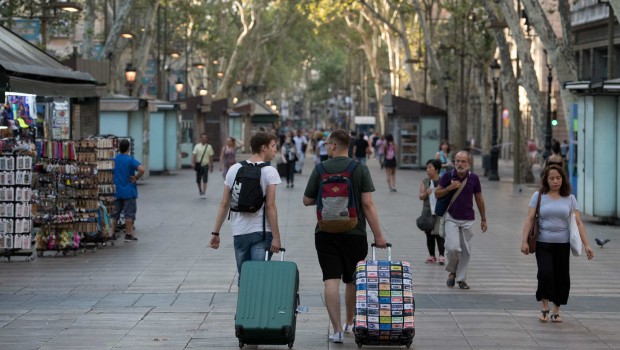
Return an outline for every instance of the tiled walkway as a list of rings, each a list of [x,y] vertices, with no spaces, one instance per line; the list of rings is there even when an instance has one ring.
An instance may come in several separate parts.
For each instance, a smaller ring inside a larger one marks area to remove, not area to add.
[[[141,183],[136,234],[140,242],[123,243],[75,256],[59,257],[45,256],[29,263],[18,257],[0,265],[0,350],[27,349],[238,349],[233,326],[236,301],[236,274],[229,223],[224,224],[221,249],[215,251],[207,247],[213,221],[222,190],[222,177],[213,173],[205,201],[197,196],[192,170],[181,170],[172,175],[152,177]],[[393,258],[413,262],[417,333],[412,348],[429,349],[620,348],[620,271],[620,232],[618,228],[585,221],[590,237],[611,238],[612,242],[603,249],[595,248],[595,259],[589,262],[583,257],[571,259],[572,288],[569,303],[563,310],[564,324],[542,324],[537,319],[539,306],[535,301],[536,269],[534,257],[519,253],[521,231],[533,187],[521,186],[522,192],[514,190],[508,165],[502,167],[502,181],[493,183],[484,180],[482,185],[488,213],[489,233],[476,233],[469,279],[471,290],[448,289],[445,285],[446,274],[441,266],[423,264],[427,254],[424,235],[414,225],[422,207],[416,195],[424,172],[400,169],[397,174],[397,193],[388,193],[384,174],[373,159],[369,161],[377,190],[373,195],[386,237],[394,244]],[[301,276],[301,301],[310,311],[299,315],[295,349],[356,349],[355,341],[349,336],[342,345],[327,343],[329,321],[323,304],[321,276],[313,243],[314,211],[301,205],[305,183],[312,166],[308,159],[303,175],[298,176],[294,190],[279,186],[277,200],[281,228],[288,259],[298,263]],[[285,346],[260,346],[259,349],[285,349]]]

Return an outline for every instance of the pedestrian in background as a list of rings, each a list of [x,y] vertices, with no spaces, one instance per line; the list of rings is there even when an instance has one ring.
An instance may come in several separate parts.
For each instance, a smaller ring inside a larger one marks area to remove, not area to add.
[[[366,258],[368,251],[366,220],[371,227],[377,247],[386,249],[386,242],[383,235],[372,196],[375,188],[369,171],[365,164],[359,164],[351,174],[351,181],[356,202],[358,218],[358,224],[352,231],[341,233],[329,233],[320,231],[318,223],[315,229],[315,245],[323,277],[325,303],[334,332],[329,336],[329,340],[334,343],[343,343],[343,333],[350,333],[353,326],[356,305],[354,275],[357,262]],[[348,149],[350,141],[350,137],[345,130],[337,129],[332,132],[328,138],[327,145],[330,159],[322,163],[327,173],[339,173],[345,171],[355,161],[348,157]],[[316,205],[320,187],[321,179],[316,166],[309,179],[304,194],[303,202],[305,206]],[[345,301],[346,315],[344,326],[341,322],[340,279],[346,285],[345,294]]]
[[[440,144],[439,151],[435,153],[435,158],[441,162],[441,169],[439,175],[442,176],[448,171],[453,170],[454,166],[452,162],[452,156],[450,152],[450,146],[449,141],[444,139]]]
[[[257,212],[238,212],[230,210],[231,198],[231,191],[238,171],[241,167],[242,163],[236,163],[228,170],[224,183],[224,189],[219,207],[217,212],[209,246],[214,249],[218,249],[220,245],[220,230],[228,213],[230,216],[234,249],[238,273],[240,275],[242,264],[246,261],[263,261],[265,257],[265,251],[269,250],[272,254],[278,252],[281,246],[276,204],[276,186],[282,182],[276,168],[269,166],[262,166],[261,171],[260,185],[265,198],[264,204]],[[274,160],[277,149],[277,136],[271,133],[257,132],[250,141],[252,152],[252,156],[246,161],[254,166]]]
[[[213,172],[213,158],[214,152],[212,146],[206,142],[208,141],[206,132],[200,135],[200,143],[196,144],[192,153],[192,162],[194,165],[194,169],[196,173],[196,181],[199,192],[199,196],[204,199],[206,198],[206,194],[209,172]]]
[[[316,149],[316,153],[318,162],[322,162],[328,159],[328,153],[326,145],[325,136],[323,135],[319,135],[317,144]]]
[[[125,224],[125,236],[124,240],[127,242],[138,240],[133,233],[133,224],[136,216],[137,208],[136,200],[138,196],[137,184],[137,180],[143,176],[145,170],[139,161],[129,155],[130,143],[127,139],[122,139],[119,143],[119,153],[115,157],[113,176],[115,187],[115,193],[114,212],[112,216],[111,232],[115,233],[117,224],[120,218],[121,212],[124,216]]]
[[[383,169],[384,167],[384,150],[385,152],[384,146],[385,142],[385,138],[382,134],[376,142],[375,153],[376,157],[378,160],[380,164],[380,168]]]
[[[385,142],[383,146],[384,150],[385,157],[384,166],[386,174],[386,177],[389,189],[392,192],[397,192],[395,185],[395,175],[397,164],[396,156],[397,154],[397,148],[392,134],[387,134],[385,137]]]
[[[295,164],[295,172],[300,174],[302,173],[306,150],[307,150],[308,140],[304,133],[301,129],[297,130],[297,134],[293,138],[293,142],[295,143],[297,154],[298,159]]]
[[[366,164],[367,158],[371,153],[370,145],[369,145],[368,141],[364,139],[365,135],[362,133],[360,133],[358,138],[355,142],[353,148],[354,159],[361,163]]]
[[[563,322],[560,316],[560,306],[567,304],[570,288],[570,264],[569,260],[570,252],[570,214],[574,213],[581,240],[589,260],[593,258],[593,251],[588,241],[587,234],[580,217],[576,199],[571,193],[571,187],[564,169],[555,164],[544,168],[543,173],[541,187],[531,198],[527,216],[523,230],[523,237],[520,251],[524,254],[529,254],[528,236],[530,228],[535,219],[536,208],[539,196],[541,195],[538,220],[539,226],[535,255],[538,269],[537,276],[538,282],[536,294],[536,300],[541,302],[541,313],[539,320],[546,323],[550,318],[553,323]],[[552,314],[548,316],[550,311],[549,304],[550,300],[554,305]]]
[[[478,176],[474,173],[469,171],[472,158],[470,153],[466,151],[459,151],[455,157],[456,168],[444,174],[441,178],[435,193],[438,199],[455,192],[465,183],[461,193],[457,196],[445,214],[445,245],[447,262],[446,269],[449,273],[447,287],[454,287],[456,281],[460,289],[471,289],[466,281],[471,253],[471,241],[473,237],[472,227],[475,219],[473,204],[474,197],[481,218],[481,231],[486,233],[487,225],[484,201]]]
[[[558,141],[554,141],[552,145],[551,151],[552,151],[551,155],[549,155],[545,161],[544,166],[542,170],[544,171],[545,168],[551,165],[557,165],[561,167],[563,169],[565,169],[565,159],[561,154],[561,147],[559,142]]]
[[[290,135],[286,137],[281,150],[281,157],[282,161],[286,166],[286,170],[287,188],[294,188],[294,181],[295,165],[298,158],[296,145],[294,144]]]
[[[439,171],[441,168],[441,162],[435,159],[427,160],[426,166],[427,178],[425,178],[420,182],[419,193],[419,199],[423,201],[423,205],[422,216],[429,216],[433,218],[433,223],[438,221],[431,208],[431,204],[429,200],[431,194],[433,194],[439,183]],[[429,256],[424,263],[433,263],[437,262],[440,266],[445,264],[444,249],[444,239],[437,233],[437,225],[433,224],[433,229],[425,230],[427,246],[429,252]],[[435,252],[435,245],[437,245],[439,256],[437,259]]]
[[[237,147],[235,138],[229,137],[226,141],[225,147],[222,147],[220,155],[220,167],[219,169],[222,174],[223,178],[225,178],[229,168],[236,163],[236,155]]]

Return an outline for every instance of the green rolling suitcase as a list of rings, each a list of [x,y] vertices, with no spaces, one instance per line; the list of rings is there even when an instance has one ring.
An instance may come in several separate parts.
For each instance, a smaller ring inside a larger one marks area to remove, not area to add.
[[[253,345],[287,345],[292,349],[295,337],[297,307],[299,303],[299,273],[295,262],[283,261],[285,249],[281,248],[281,261],[247,261],[242,266],[235,321],[235,334],[239,341],[240,349],[246,344]]]

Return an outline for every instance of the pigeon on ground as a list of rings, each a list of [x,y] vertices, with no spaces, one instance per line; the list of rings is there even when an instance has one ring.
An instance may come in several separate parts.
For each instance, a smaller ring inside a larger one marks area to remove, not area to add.
[[[605,244],[606,244],[611,241],[609,240],[611,239],[605,239],[604,241],[598,238],[595,238],[595,240],[597,244],[600,248],[603,248]]]

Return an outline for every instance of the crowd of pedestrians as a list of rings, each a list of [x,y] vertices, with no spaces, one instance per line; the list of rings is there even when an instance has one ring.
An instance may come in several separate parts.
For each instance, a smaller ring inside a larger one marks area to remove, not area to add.
[[[367,259],[368,249],[367,222],[372,232],[374,243],[380,248],[385,248],[386,244],[372,196],[376,189],[366,164],[374,157],[385,171],[389,192],[396,192],[396,171],[398,155],[398,147],[392,134],[378,135],[374,132],[357,134],[338,129],[330,132],[320,130],[308,135],[301,131],[286,133],[278,148],[276,134],[258,132],[251,138],[252,155],[245,164],[235,162],[235,140],[230,137],[220,153],[223,161],[224,190],[213,228],[210,246],[216,250],[220,245],[220,231],[227,214],[231,212],[234,250],[240,274],[243,261],[264,259],[265,248],[273,253],[280,249],[280,241],[275,194],[281,175],[287,179],[287,188],[293,188],[295,174],[301,173],[308,149],[316,165],[309,176],[304,191],[303,206],[317,206],[317,224],[315,228],[315,248],[323,276],[325,303],[333,329],[328,340],[337,343],[343,342],[343,333],[350,332],[354,324],[355,306],[355,288],[353,275],[357,261]],[[423,201],[423,211],[417,223],[426,236],[429,256],[424,263],[443,265],[447,273],[446,287],[467,290],[471,288],[467,280],[474,237],[478,229],[474,227],[476,216],[474,202],[478,212],[481,232],[489,230],[482,187],[479,177],[471,171],[472,155],[463,149],[453,154],[448,140],[441,140],[436,156],[426,162],[426,177],[419,183],[419,200]],[[543,171],[541,187],[532,197],[523,233],[522,253],[528,254],[527,233],[534,220],[539,220],[538,248],[535,253],[538,266],[536,299],[541,302],[540,321],[562,322],[559,312],[560,306],[567,303],[570,287],[569,264],[569,250],[570,213],[574,214],[587,257],[590,259],[594,256],[580,218],[576,201],[570,193],[570,184],[565,173],[563,160],[556,160],[555,156],[562,158],[560,144],[554,144],[554,155],[548,158]],[[264,205],[254,212],[231,211],[232,202],[237,201],[238,172],[247,165],[261,166],[260,185],[264,198]],[[347,210],[331,213],[339,202],[322,203],[323,198],[320,194],[327,178],[326,174],[337,174],[347,179],[354,202]],[[206,180],[204,176],[212,162],[205,136],[194,152],[199,189],[203,194],[200,180]],[[345,284],[345,316],[343,321],[341,314],[340,281]],[[273,161],[285,164],[285,174],[279,174],[275,168],[261,165]],[[349,219],[352,223],[344,228],[333,230]],[[338,223],[329,222],[330,217],[345,220]],[[540,208],[536,210],[539,193],[542,197]],[[197,160],[207,154],[207,162]],[[279,147],[281,157],[275,158]],[[355,218],[346,218],[352,212]]]

